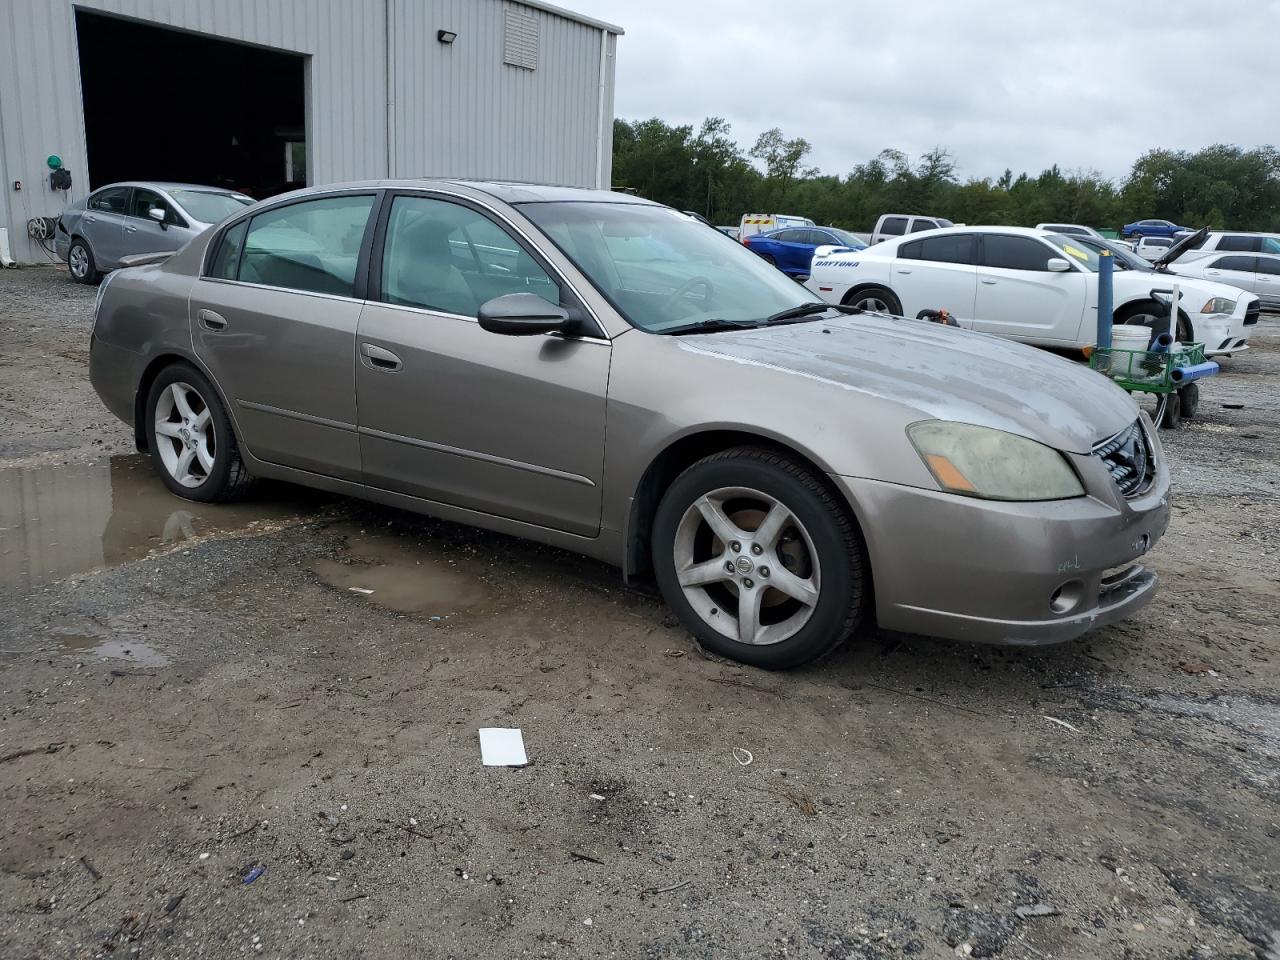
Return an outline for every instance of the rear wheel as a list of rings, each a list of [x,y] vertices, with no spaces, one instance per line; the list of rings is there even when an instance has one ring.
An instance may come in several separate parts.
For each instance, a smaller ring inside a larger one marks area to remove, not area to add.
[[[859,289],[849,294],[845,299],[846,304],[871,312],[887,313],[897,316],[902,316],[902,306],[900,300],[888,289],[876,286]]]
[[[228,415],[218,394],[206,377],[188,363],[176,363],[162,370],[151,386],[146,406],[146,431],[149,450],[164,483],[176,495],[195,501],[212,502],[229,500],[243,494],[250,484],[251,478],[241,459]]]
[[[865,589],[862,541],[852,520],[836,496],[807,469],[780,454],[746,446],[710,456],[689,468],[667,489],[655,518],[653,542],[655,572],[664,597],[683,624],[705,648],[729,658],[767,669],[787,669],[815,659],[851,636],[861,622]]]
[[[77,282],[87,284],[92,284],[98,281],[100,277],[92,252],[86,241],[77,237],[72,243],[68,252],[68,266],[71,277]]]

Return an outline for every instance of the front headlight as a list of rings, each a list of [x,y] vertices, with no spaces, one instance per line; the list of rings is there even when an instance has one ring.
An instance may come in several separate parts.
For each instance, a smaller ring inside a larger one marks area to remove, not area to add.
[[[909,439],[940,486],[948,492],[991,500],[1031,501],[1064,499],[1083,495],[1085,491],[1078,477],[1063,455],[1055,449],[1029,439],[982,426],[936,420],[918,422],[907,428]]]
[[[1233,314],[1237,305],[1237,301],[1228,299],[1224,297],[1213,297],[1205,303],[1200,312],[1204,314]]]

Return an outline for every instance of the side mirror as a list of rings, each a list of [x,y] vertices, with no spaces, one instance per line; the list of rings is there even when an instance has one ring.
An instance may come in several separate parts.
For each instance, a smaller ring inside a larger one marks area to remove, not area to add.
[[[1068,272],[1072,269],[1069,261],[1064,258],[1059,257],[1049,258],[1046,264],[1047,269],[1051,272]]]
[[[163,208],[157,207],[150,207],[147,214],[149,218],[161,225],[162,228],[166,226],[165,222],[166,218],[166,212]]]
[[[504,295],[490,300],[480,306],[477,316],[482,329],[492,333],[516,336],[527,336],[566,331],[571,325],[570,316],[566,310],[533,293],[523,292]]]

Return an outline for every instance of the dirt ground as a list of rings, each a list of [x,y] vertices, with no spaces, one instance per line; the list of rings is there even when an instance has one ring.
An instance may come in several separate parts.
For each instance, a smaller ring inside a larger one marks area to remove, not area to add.
[[[1003,650],[889,635],[870,637],[811,668],[773,675],[703,658],[655,599],[623,589],[616,570],[554,550],[396,511],[277,485],[232,508],[199,507],[170,497],[88,386],[86,350],[93,293],[53,267],[0,273],[0,958],[279,957],[1206,958],[1280,958],[1280,319],[1264,318],[1248,350],[1205,385],[1199,419],[1165,439],[1177,486],[1173,525],[1150,559],[1164,579],[1157,601],[1132,621],[1050,651]],[[523,769],[482,767],[477,728],[522,727],[531,763]]]

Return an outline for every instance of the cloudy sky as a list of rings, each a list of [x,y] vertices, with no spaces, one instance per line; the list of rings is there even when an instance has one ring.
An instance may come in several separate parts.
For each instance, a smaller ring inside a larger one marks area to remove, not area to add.
[[[627,31],[618,44],[616,117],[698,124],[706,115],[727,117],[737,140],[748,148],[761,131],[775,126],[814,145],[810,161],[827,173],[843,173],[889,146],[915,156],[937,144],[951,149],[963,177],[998,176],[1006,167],[1035,174],[1056,161],[1064,170],[1091,169],[1122,179],[1134,159],[1152,147],[1195,149],[1218,141],[1248,146],[1280,140],[1280,91],[1274,70],[1280,35],[1280,0],[1120,0],[1101,4],[1002,0],[558,0],[566,7],[618,24]]]

